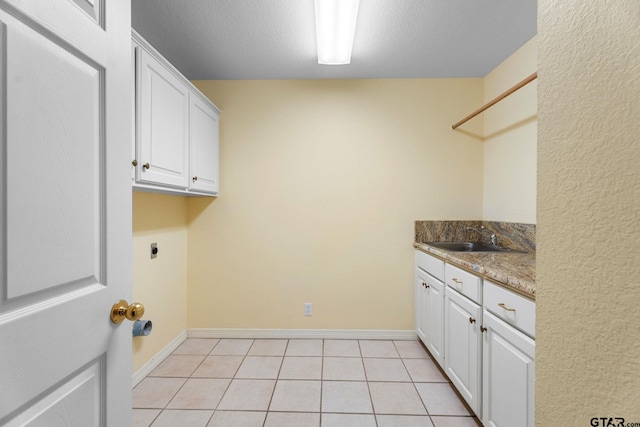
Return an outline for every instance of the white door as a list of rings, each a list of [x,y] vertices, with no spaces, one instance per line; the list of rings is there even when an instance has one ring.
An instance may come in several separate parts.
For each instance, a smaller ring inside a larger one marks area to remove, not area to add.
[[[110,309],[116,300],[131,297],[131,192],[130,177],[131,109],[130,4],[128,0],[7,0],[0,2],[0,83],[0,136],[2,143],[0,154],[0,425],[83,426],[131,426],[131,322],[116,326],[110,321]]]

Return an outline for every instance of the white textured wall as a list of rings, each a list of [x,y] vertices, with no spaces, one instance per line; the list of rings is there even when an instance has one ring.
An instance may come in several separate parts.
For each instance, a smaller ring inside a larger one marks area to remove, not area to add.
[[[538,40],[539,44],[539,96],[537,282],[536,426],[589,426],[591,417],[624,417],[626,422],[640,423],[640,11],[639,0],[604,1],[600,0],[539,0]]]
[[[535,80],[482,113],[484,124],[483,161],[484,172],[483,191],[483,220],[502,221],[536,224],[537,110],[537,82]],[[537,38],[534,37],[487,75],[484,80],[484,101],[488,102],[532,74],[537,70]]]

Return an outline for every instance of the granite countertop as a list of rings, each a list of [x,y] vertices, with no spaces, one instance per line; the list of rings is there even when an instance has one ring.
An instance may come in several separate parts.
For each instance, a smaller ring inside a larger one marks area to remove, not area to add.
[[[530,298],[535,300],[535,252],[531,253],[480,252],[469,253],[448,251],[431,246],[425,243],[415,242],[414,248],[435,256],[462,268],[470,271]]]

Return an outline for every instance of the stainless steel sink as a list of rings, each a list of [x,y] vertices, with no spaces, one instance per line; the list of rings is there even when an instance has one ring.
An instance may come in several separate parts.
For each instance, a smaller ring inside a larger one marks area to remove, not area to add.
[[[508,248],[504,248],[486,243],[480,242],[427,242],[426,244],[442,249],[455,252],[500,252],[521,253],[525,252]]]

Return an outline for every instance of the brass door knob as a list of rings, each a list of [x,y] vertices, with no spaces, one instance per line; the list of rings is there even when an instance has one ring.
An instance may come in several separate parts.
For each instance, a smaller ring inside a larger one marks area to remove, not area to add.
[[[125,300],[119,300],[112,307],[110,316],[113,323],[118,324],[122,323],[124,320],[126,318],[132,321],[140,319],[144,313],[145,310],[143,305],[139,303],[133,303],[129,305]]]
[[[150,164],[149,163],[145,163],[144,165],[143,163],[143,168],[147,170],[150,168]]]
[[[197,176],[195,176],[191,179],[195,182],[198,180]]]
[[[138,165],[137,159],[136,161],[135,158],[132,162],[132,164],[134,167]]]

